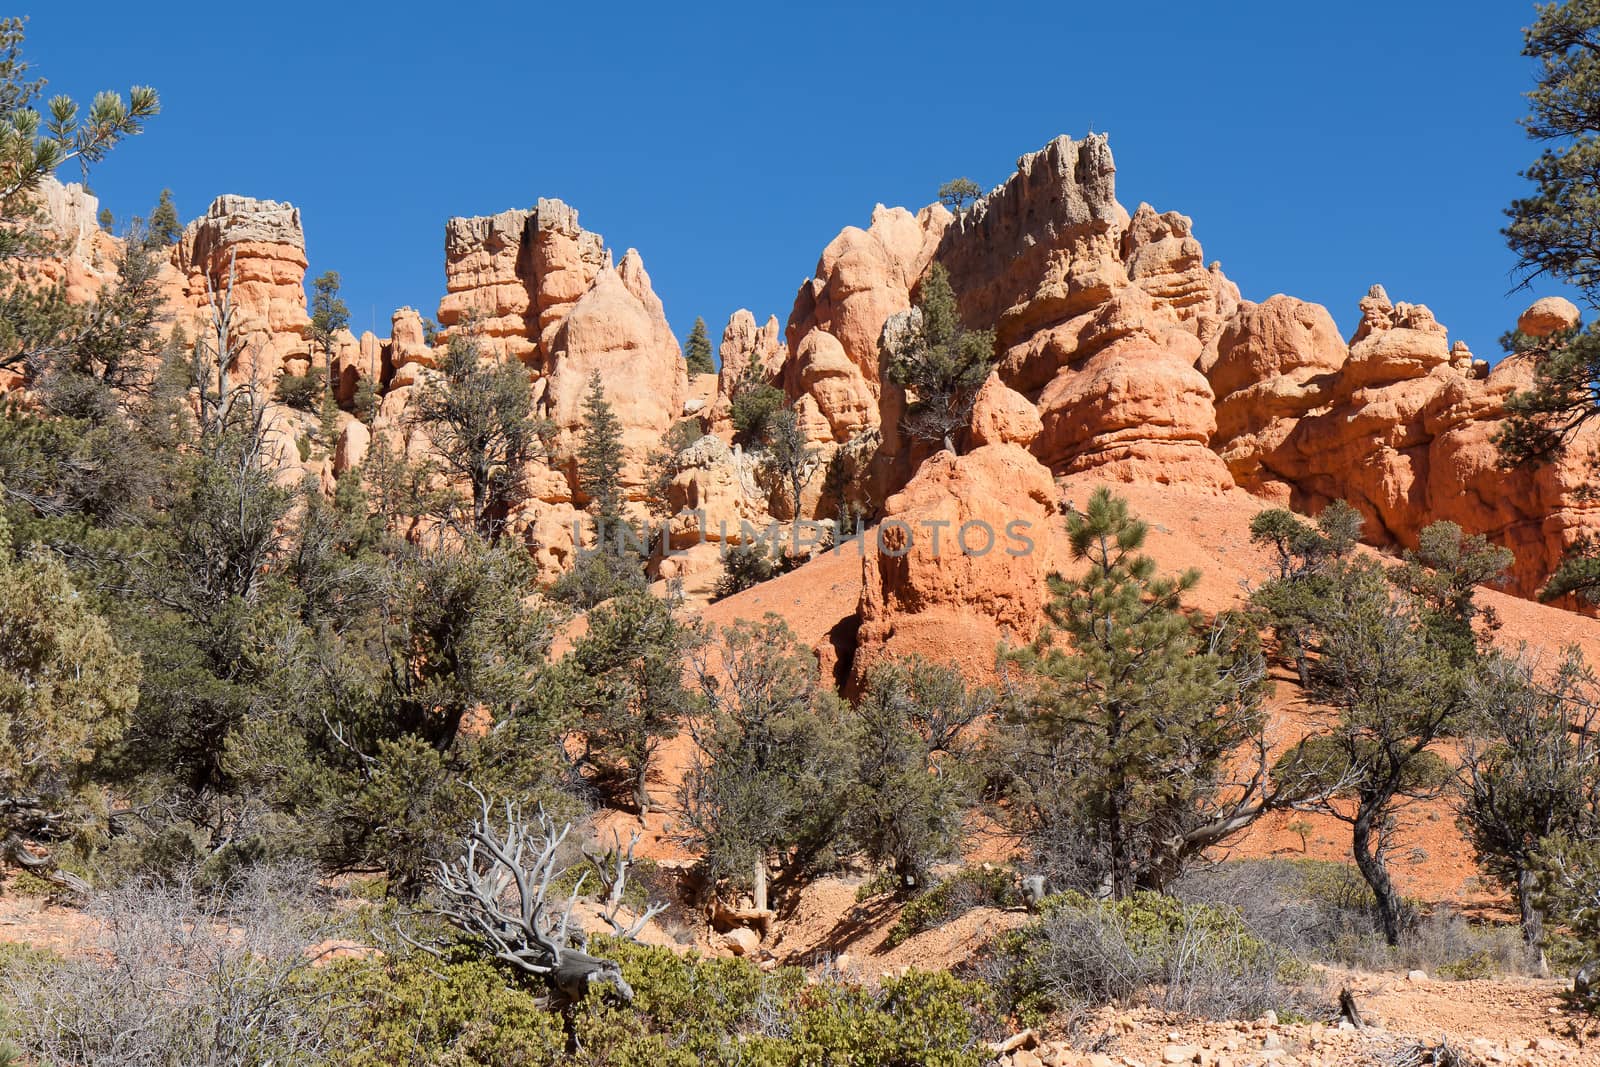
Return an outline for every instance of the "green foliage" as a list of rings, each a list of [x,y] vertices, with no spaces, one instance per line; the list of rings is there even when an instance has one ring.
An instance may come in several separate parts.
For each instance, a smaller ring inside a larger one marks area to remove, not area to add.
[[[452,479],[466,483],[470,497],[464,502],[453,500],[444,515],[449,521],[491,541],[499,539],[510,507],[523,498],[527,464],[541,453],[548,425],[532,416],[532,399],[526,369],[514,361],[499,363],[484,358],[478,341],[465,329],[454,330],[441,367],[443,381],[426,383],[415,396],[412,419],[427,432],[435,459]],[[463,502],[467,513],[457,519]]]
[[[1525,938],[1534,947],[1543,939],[1543,915],[1538,901],[1537,880],[1542,842],[1557,836],[1578,842],[1600,840],[1600,709],[1595,679],[1576,648],[1571,648],[1553,672],[1539,672],[1526,656],[1494,656],[1485,663],[1474,682],[1470,734],[1462,757],[1460,822],[1473,844],[1480,866],[1515,895]]]
[[[783,572],[783,558],[774,558],[765,541],[756,541],[746,544],[739,544],[725,550],[721,560],[723,572],[716,582],[713,593],[713,599],[722,599],[736,594],[772,578]]]
[[[325,381],[323,376],[313,371],[304,375],[291,374],[286,372],[280,375],[276,389],[276,398],[279,403],[304,411],[315,411],[321,403],[324,392]]]
[[[179,217],[176,210],[171,189],[163,188],[160,193],[157,205],[150,214],[144,239],[145,247],[151,250],[160,250],[175,244],[181,239],[182,229]]]
[[[588,508],[595,517],[597,542],[602,543],[617,536],[618,527],[624,522],[623,508],[625,497],[621,479],[624,457],[621,436],[621,424],[607,398],[599,372],[595,371],[589,379],[589,387],[583,403],[584,427],[577,460],[578,488],[588,499]]]
[[[1405,552],[1405,564],[1393,572],[1393,580],[1419,604],[1423,623],[1431,629],[1440,643],[1451,650],[1457,663],[1468,663],[1478,652],[1484,638],[1474,626],[1480,621],[1487,630],[1499,627],[1492,609],[1481,608],[1476,601],[1477,586],[1500,582],[1514,559],[1511,550],[1490,544],[1482,534],[1467,537],[1456,523],[1438,520],[1420,531],[1418,549]]]
[[[4,519],[0,517],[0,813],[0,839],[66,836],[96,807],[86,795],[92,759],[122,733],[138,695],[139,661],[119,648],[105,619],[93,612],[78,593],[60,559],[41,547],[15,556]]]
[[[735,431],[735,441],[746,444],[764,440],[767,420],[787,404],[783,390],[770,383],[768,374],[757,353],[741,372],[734,384],[730,397],[730,418]]]
[[[684,351],[688,373],[692,375],[716,373],[716,366],[713,360],[712,347],[703,317],[697,317],[685,344]]]
[[[324,355],[330,387],[333,386],[332,356],[334,340],[337,333],[348,328],[350,317],[348,307],[339,295],[341,280],[338,271],[325,271],[313,280],[313,293],[310,310],[310,333],[314,348],[321,348]]]
[[[80,115],[79,105],[62,94],[49,99],[45,117],[34,108],[45,84],[43,79],[28,81],[31,66],[20,57],[26,19],[9,17],[0,22],[0,208],[11,218],[21,195],[36,189],[40,181],[65,163],[77,158],[84,165],[100,162],[119,141],[141,132],[145,121],[160,112],[156,91],[144,86],[134,86],[126,99],[114,92],[98,92],[86,114]]]
[[[1434,749],[1438,741],[1463,727],[1469,702],[1471,667],[1457,664],[1461,648],[1414,597],[1395,594],[1388,571],[1371,560],[1341,563],[1334,575],[1334,596],[1318,607],[1313,622],[1316,654],[1311,671],[1311,695],[1338,713],[1337,727],[1297,745],[1278,762],[1277,774],[1302,776],[1319,783],[1323,793],[1353,799],[1355,804],[1329,804],[1324,811],[1351,824],[1354,860],[1376,895],[1384,935],[1391,945],[1399,943],[1403,905],[1388,873],[1385,854],[1396,804],[1437,794],[1449,773]]]
[[[936,928],[977,907],[1006,908],[1023,903],[1017,891],[1017,874],[1012,868],[984,866],[963,869],[908,900],[883,943],[885,948],[894,948],[919,933]]]
[[[793,409],[785,407],[771,413],[765,420],[763,431],[764,452],[763,459],[766,470],[787,489],[791,518],[801,519],[802,497],[803,490],[817,470],[819,453],[810,443],[799,423],[797,415]]]
[[[1585,961],[1591,973],[1587,995],[1581,997],[1591,1009],[1600,1010],[1600,989],[1595,989],[1593,973],[1596,961],[1600,961],[1600,841],[1592,837],[1582,840],[1559,834],[1542,841],[1538,849],[1534,875],[1537,905],[1554,920],[1567,926],[1578,947],[1578,958]]]
[[[812,985],[798,968],[783,968],[768,975],[746,960],[684,958],[664,949],[608,941],[603,952],[619,961],[636,998],[624,1005],[592,995],[571,1013],[571,1027],[578,1049],[568,1054],[561,1018],[541,1008],[530,992],[481,962],[405,960],[338,964],[319,973],[323,987],[336,997],[337,1019],[349,1018],[345,1061],[357,1067],[396,1064],[588,1065],[649,1063],[672,1067],[759,1065],[763,1067],[797,1067],[825,1063],[881,1064],[885,1067],[978,1067],[989,1059],[979,1033],[988,1016],[984,990],[945,974],[916,972],[886,980],[875,989],[828,980]]]
[[[857,718],[856,792],[851,804],[853,835],[870,861],[895,873],[903,890],[922,888],[934,863],[958,855],[971,799],[978,790],[973,725],[996,708],[995,696],[987,689],[969,689],[958,669],[913,659],[880,661],[869,673],[855,711]]]
[[[959,214],[972,202],[982,197],[984,190],[974,181],[964,176],[943,183],[938,190],[938,200],[953,212]]]
[[[626,787],[636,810],[647,814],[652,804],[647,781],[659,745],[677,734],[679,720],[691,710],[691,694],[683,687],[683,662],[694,634],[674,618],[668,602],[642,591],[617,597],[589,612],[588,629],[558,666],[565,689],[565,702],[575,715],[584,740],[580,764],[590,769],[603,787]]]
[[[1100,878],[1119,899],[1139,888],[1161,888],[1200,850],[1238,830],[1271,803],[1271,797],[1231,788],[1239,746],[1260,737],[1264,668],[1250,629],[1223,617],[1207,632],[1182,612],[1182,597],[1199,578],[1193,570],[1171,578],[1157,576],[1155,561],[1140,553],[1147,527],[1132,516],[1126,502],[1101,489],[1092,494],[1087,511],[1068,514],[1072,558],[1088,565],[1076,581],[1051,575],[1049,618],[1072,642],[1065,646],[1048,627],[1031,647],[1007,654],[1006,663],[1022,668],[1025,684],[1009,713],[1012,729],[1002,733],[996,766],[1010,795],[1010,814],[1033,846],[1035,856],[1055,877]]]
[[[963,327],[946,268],[935,262],[921,283],[916,313],[899,336],[885,335],[884,354],[889,380],[907,389],[911,397],[903,423],[912,436],[939,443],[947,451],[955,452],[954,435],[967,425],[978,390],[989,375],[994,359],[994,331],[972,332]]]
[[[723,629],[693,661],[705,711],[690,723],[696,748],[680,788],[682,838],[698,852],[708,877],[748,886],[753,870],[763,876],[771,859],[781,858],[784,875],[797,879],[830,864],[845,832],[850,789],[847,757],[853,742],[842,701],[819,683],[817,663],[782,620],[770,613],[760,624],[745,619]]]
[[[705,432],[698,418],[688,418],[675,423],[663,437],[659,448],[650,450],[646,458],[647,477],[645,502],[647,511],[654,517],[665,517],[671,515],[670,487],[673,479],[682,469],[680,458],[683,452],[702,438]]]
[[[1251,519],[1251,542],[1273,546],[1277,572],[1252,593],[1251,605],[1263,614],[1274,635],[1277,655],[1296,666],[1302,686],[1310,684],[1308,660],[1313,622],[1334,595],[1334,572],[1340,562],[1348,557],[1360,539],[1361,515],[1340,499],[1323,508],[1313,527],[1285,509],[1266,509]]]
[[[464,959],[436,962],[420,955],[389,962],[341,962],[318,971],[317,985],[331,1001],[344,1036],[341,1061],[352,1067],[395,1067],[399,1065],[492,1064],[520,1067],[545,1067],[562,1061],[565,1040],[559,1018],[541,1007],[527,988],[507,980],[507,976],[486,962]]]
[[[614,598],[647,591],[649,584],[642,568],[642,561],[628,532],[624,531],[620,536],[592,549],[578,549],[570,568],[552,583],[549,592],[553,599],[579,610],[587,610]]]
[[[1600,77],[1600,11],[1591,0],[1568,0],[1538,6],[1536,22],[1525,30],[1523,54],[1539,61],[1537,84],[1528,96],[1533,113],[1522,121],[1530,137],[1546,144],[1537,160],[1522,173],[1535,187],[1532,195],[1514,200],[1507,212],[1510,222],[1504,231],[1525,282],[1544,275],[1578,286],[1591,300],[1600,292],[1600,216],[1593,199],[1591,176],[1600,165],[1600,96],[1594,88]]]
[[[99,92],[85,113],[65,94],[50,98],[42,115],[39,106],[45,80],[31,77],[31,66],[22,57],[25,20],[20,18],[0,19],[0,225],[0,261],[53,252],[56,242],[44,225],[42,210],[34,195],[43,179],[74,158],[84,167],[101,161],[118,142],[142,131],[145,122],[159,111],[158,95],[148,87],[135,86],[127,98],[112,92]],[[92,315],[66,304],[64,285],[42,286],[20,279],[13,264],[0,268],[0,369],[31,365],[72,347],[81,333],[96,329]]]

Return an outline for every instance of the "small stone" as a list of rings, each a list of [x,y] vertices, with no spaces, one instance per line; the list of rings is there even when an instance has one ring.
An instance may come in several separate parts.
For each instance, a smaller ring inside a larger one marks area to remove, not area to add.
[[[1418,969],[1413,969],[1407,973],[1407,981],[1415,983],[1427,982],[1428,976],[1425,971]]]
[[[1162,1051],[1162,1063],[1167,1064],[1183,1064],[1197,1062],[1200,1057],[1201,1051],[1198,1046],[1190,1044],[1167,1044]]]
[[[1279,1017],[1275,1010],[1269,1008],[1260,1018],[1260,1022],[1267,1026],[1277,1026],[1279,1023]]]
[[[723,946],[736,956],[752,956],[759,951],[760,939],[755,931],[741,927],[729,931],[722,935]]]
[[[1013,1067],[1044,1067],[1042,1059],[1032,1051],[1027,1049],[1020,1049],[1012,1054],[1010,1061]]]

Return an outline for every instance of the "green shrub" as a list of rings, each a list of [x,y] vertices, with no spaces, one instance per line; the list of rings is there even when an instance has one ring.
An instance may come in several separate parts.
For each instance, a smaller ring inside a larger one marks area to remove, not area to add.
[[[1121,901],[1096,901],[1072,892],[1047,899],[1038,920],[999,939],[991,954],[977,966],[994,987],[1001,1009],[1030,1023],[1059,1012],[1109,1003],[1149,1002],[1163,1009],[1217,1018],[1251,1018],[1270,1008],[1282,1010],[1298,1002],[1296,987],[1309,973],[1295,958],[1253,934],[1235,907],[1187,903],[1163,894],[1137,893]]]
[[[284,405],[306,411],[316,410],[320,404],[323,390],[323,375],[314,371],[305,375],[295,375],[286,373],[280,376],[276,391],[276,400]]]
[[[593,996],[570,1013],[571,1028],[581,1051],[567,1057],[563,1016],[540,1006],[538,987],[488,963],[453,955],[443,961],[420,957],[350,962],[318,972],[322,988],[336,998],[331,1014],[349,1046],[342,1062],[361,1067],[395,1064],[587,1065],[647,1063],[654,1067],[700,1067],[704,1065],[794,1067],[815,1064],[870,1064],[888,1067],[977,1067],[988,1059],[982,1032],[990,1017],[989,1001],[983,989],[944,973],[909,973],[874,988],[829,980],[813,984],[795,967],[765,973],[746,960],[681,957],[668,949],[607,940],[594,951],[619,962],[636,998],[628,1005]]]
[[[938,927],[977,907],[1011,907],[1023,903],[1017,891],[1015,873],[1008,867],[979,867],[964,869],[909,900],[904,907],[899,918],[884,942],[885,947],[893,948],[919,933]]]
[[[417,956],[398,960],[342,962],[322,969],[313,980],[321,993],[330,997],[330,1024],[338,1028],[344,1047],[341,1062],[351,1067],[384,1067],[490,1063],[507,1067],[543,1067],[560,1061],[566,1044],[560,1018],[541,1007],[531,987],[490,964],[464,958],[443,961]]]
[[[8,887],[10,892],[18,896],[38,898],[50,898],[56,894],[58,888],[48,880],[29,870],[18,870]]]
[[[713,599],[722,599],[788,572],[798,566],[804,560],[784,554],[775,556],[765,541],[734,545],[725,552],[722,559],[723,573],[717,580],[713,593]]]

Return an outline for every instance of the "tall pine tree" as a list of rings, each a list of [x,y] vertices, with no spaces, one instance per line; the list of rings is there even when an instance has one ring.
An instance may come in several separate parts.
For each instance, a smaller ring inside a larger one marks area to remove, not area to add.
[[[618,536],[617,532],[623,521],[624,492],[622,485],[623,453],[620,422],[607,398],[599,373],[595,371],[590,377],[589,390],[583,402],[585,421],[582,439],[578,452],[579,489],[589,498],[588,508],[595,518],[598,538],[602,541],[610,541]]]
[[[177,243],[181,236],[181,224],[174,204],[172,190],[164,188],[160,194],[158,203],[151,213],[145,237],[145,245],[148,249],[155,250],[165,248]]]
[[[1139,889],[1162,889],[1201,851],[1241,830],[1266,809],[1292,799],[1287,787],[1267,793],[1260,773],[1233,774],[1235,753],[1251,742],[1261,771],[1266,770],[1261,703],[1265,671],[1252,642],[1253,629],[1221,618],[1209,631],[1183,613],[1182,597],[1198,582],[1198,572],[1158,577],[1154,560],[1140,552],[1148,529],[1130,513],[1127,503],[1102,488],[1094,493],[1085,512],[1068,515],[1072,558],[1088,566],[1077,580],[1051,575],[1049,618],[1071,641],[1058,645],[1049,629],[1030,647],[1008,658],[1027,672],[1026,697],[1012,710],[1020,741],[1001,763],[1015,774],[1012,810],[1042,852],[1064,840],[1077,855],[1037,856],[1055,875],[1072,866],[1091,868],[1098,885],[1120,899]]]
[[[715,373],[716,369],[712,356],[712,347],[707,332],[707,327],[702,317],[697,317],[685,344],[685,355],[688,373],[692,375]]]

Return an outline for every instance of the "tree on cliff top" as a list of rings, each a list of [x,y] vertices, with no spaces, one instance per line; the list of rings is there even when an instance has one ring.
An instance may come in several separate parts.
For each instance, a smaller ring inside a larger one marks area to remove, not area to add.
[[[689,375],[716,373],[716,368],[712,356],[712,347],[708,336],[705,322],[702,317],[697,317],[685,344],[685,356]]]
[[[994,358],[994,331],[970,331],[963,328],[947,272],[942,264],[934,263],[921,285],[918,311],[902,334],[884,339],[890,379],[912,394],[903,425],[912,436],[939,443],[945,451],[955,452],[954,435],[967,425],[977,392],[989,374]]]
[[[960,177],[941,184],[938,193],[939,201],[953,212],[960,213],[968,205],[982,196],[982,188],[974,181],[965,177]]]
[[[145,247],[151,250],[162,249],[177,243],[182,236],[182,227],[174,204],[172,190],[163,188],[159,196],[158,203],[151,213],[145,236]]]

